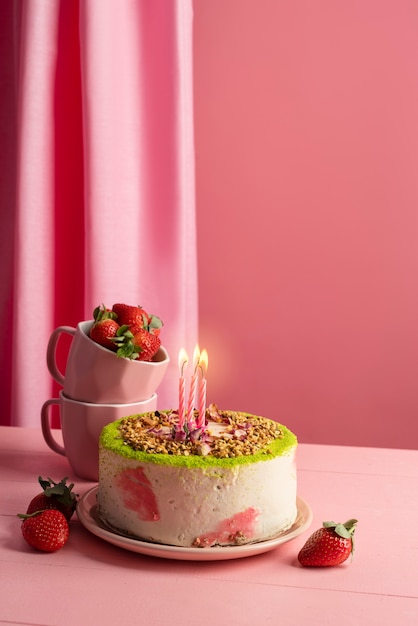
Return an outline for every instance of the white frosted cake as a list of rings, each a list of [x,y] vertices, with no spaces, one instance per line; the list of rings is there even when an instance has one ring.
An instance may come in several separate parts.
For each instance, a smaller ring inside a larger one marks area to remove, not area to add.
[[[156,412],[127,417],[107,425],[102,431],[99,448],[98,512],[103,522],[117,531],[146,541],[185,547],[205,547],[244,544],[268,539],[292,526],[297,516],[296,497],[296,471],[295,454],[297,446],[296,436],[284,426],[272,420],[240,412],[220,411],[212,404],[206,411],[206,427],[179,431],[177,427],[177,412]]]

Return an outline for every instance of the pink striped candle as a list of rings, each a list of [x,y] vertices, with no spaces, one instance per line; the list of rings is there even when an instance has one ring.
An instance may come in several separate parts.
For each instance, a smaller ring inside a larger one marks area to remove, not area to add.
[[[207,383],[206,376],[208,364],[208,358],[207,351],[203,350],[200,357],[199,362],[199,368],[201,371],[201,378],[199,386],[199,398],[198,405],[199,415],[197,425],[198,428],[205,428],[206,397]]]
[[[187,423],[189,430],[194,430],[194,413],[196,393],[197,388],[198,372],[198,368],[200,357],[200,348],[196,345],[193,358],[194,372],[192,376],[190,385],[188,401],[187,412]]]
[[[184,371],[187,366],[188,360],[188,356],[185,350],[182,347],[179,353],[179,366],[180,370],[179,387],[179,396],[178,419],[178,427],[180,431],[184,428],[185,418],[185,382]]]

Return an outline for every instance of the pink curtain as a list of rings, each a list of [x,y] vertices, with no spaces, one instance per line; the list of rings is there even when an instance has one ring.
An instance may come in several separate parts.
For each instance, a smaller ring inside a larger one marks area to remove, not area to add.
[[[57,391],[46,368],[45,354],[49,335],[57,325],[73,325],[92,316],[93,308],[102,302],[109,305],[119,301],[140,305],[161,317],[165,323],[161,337],[172,359],[167,376],[158,391],[158,407],[169,408],[176,402],[177,354],[182,345],[191,353],[197,340],[197,295],[192,94],[192,0],[20,0],[1,2],[1,164],[1,285],[0,318],[3,340],[1,355],[1,423],[38,427],[41,403]]]

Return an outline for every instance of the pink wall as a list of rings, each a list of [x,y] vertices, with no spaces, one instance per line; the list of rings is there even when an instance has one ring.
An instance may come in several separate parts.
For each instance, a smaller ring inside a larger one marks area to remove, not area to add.
[[[285,422],[298,433],[300,441],[395,447],[418,447],[418,4],[413,0],[293,0],[195,0],[195,95],[201,346],[209,351],[208,399],[224,407],[252,411]]]

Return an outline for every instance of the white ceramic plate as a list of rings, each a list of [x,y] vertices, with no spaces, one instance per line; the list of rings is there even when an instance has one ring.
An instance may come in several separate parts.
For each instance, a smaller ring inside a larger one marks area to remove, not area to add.
[[[310,506],[301,498],[297,496],[297,518],[292,527],[268,540],[244,545],[206,548],[182,547],[153,543],[125,536],[109,529],[98,519],[96,511],[96,499],[98,487],[96,486],[87,492],[81,497],[77,507],[77,515],[84,527],[98,537],[118,547],[141,554],[150,556],[180,560],[203,561],[226,560],[240,558],[260,554],[271,550],[284,543],[294,539],[305,531],[310,525],[312,521],[312,512]]]

